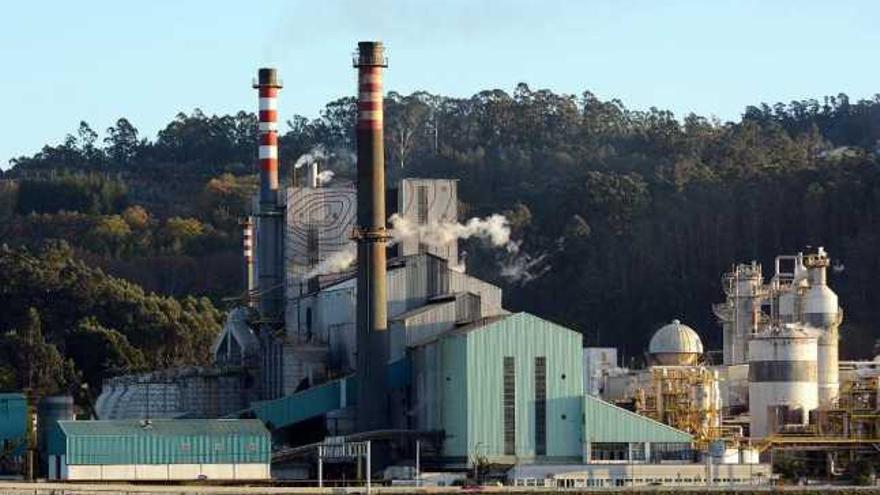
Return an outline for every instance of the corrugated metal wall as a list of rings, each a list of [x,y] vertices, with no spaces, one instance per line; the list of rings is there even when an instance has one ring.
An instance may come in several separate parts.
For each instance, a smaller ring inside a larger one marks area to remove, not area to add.
[[[516,457],[527,458],[535,457],[535,357],[546,357],[546,437],[548,457],[580,457],[582,450],[581,420],[582,410],[582,339],[581,334],[526,313],[518,313],[466,334],[467,339],[469,432],[468,449],[490,458],[504,456],[502,396],[502,364],[505,356],[513,356],[515,361],[516,425]]]
[[[269,433],[259,420],[174,420],[170,422],[155,420],[152,427],[142,428],[137,422],[111,421],[69,421],[59,422],[59,428],[53,432],[54,440],[50,438],[50,454],[65,455],[68,465],[137,464],[196,464],[269,463],[271,451],[271,441]]]
[[[546,357],[546,433],[547,457],[570,460],[580,459],[582,454],[582,340],[580,334],[525,313],[519,313],[468,331],[454,332],[414,350],[415,388],[420,421],[418,427],[426,429],[441,429],[445,431],[444,456],[454,458],[466,458],[472,461],[477,457],[492,459],[504,458],[503,387],[503,361],[506,356],[514,357],[516,374],[515,387],[516,457],[524,459],[534,458],[536,441],[534,364],[536,357]]]
[[[598,398],[587,395],[584,399],[584,436],[586,441],[595,442],[613,442],[617,443],[630,442],[676,443],[688,443],[692,441],[691,435],[651,419],[613,405]]]
[[[406,347],[435,337],[441,333],[454,327],[456,322],[456,304],[455,300],[433,303],[413,311],[405,313],[391,322],[390,327],[390,354],[389,358],[390,362],[403,358],[406,353]]]
[[[449,282],[449,292],[456,293],[461,293],[468,292],[479,295],[481,300],[481,316],[484,317],[492,316],[503,313],[502,304],[502,290],[498,287],[466,274],[454,271],[448,272]]]
[[[348,399],[341,396],[342,392],[348,392],[347,388],[351,385],[351,379],[345,378],[331,381],[288,396],[273,400],[257,402],[251,405],[257,418],[273,428],[281,428],[325,413],[342,407],[342,401]],[[341,390],[345,381],[346,391]]]

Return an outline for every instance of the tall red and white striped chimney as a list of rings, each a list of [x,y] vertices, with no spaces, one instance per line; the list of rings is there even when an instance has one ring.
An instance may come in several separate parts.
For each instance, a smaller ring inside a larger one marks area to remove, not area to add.
[[[261,203],[277,203],[278,178],[278,153],[277,96],[278,90],[283,87],[277,77],[277,71],[273,68],[261,68],[258,72],[258,80],[254,87],[259,93],[259,131],[260,199]]]

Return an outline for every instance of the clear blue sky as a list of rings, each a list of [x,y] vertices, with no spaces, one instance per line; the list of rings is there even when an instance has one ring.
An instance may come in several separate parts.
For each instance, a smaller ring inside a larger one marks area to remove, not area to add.
[[[44,143],[58,143],[84,119],[100,132],[121,116],[127,116],[143,134],[151,137],[177,113],[199,107],[209,114],[255,109],[256,97],[249,84],[259,65],[277,65],[286,85],[279,104],[282,117],[297,113],[313,118],[328,100],[353,93],[355,78],[349,57],[358,39],[381,39],[387,44],[391,64],[385,88],[405,92],[421,89],[446,95],[467,96],[489,87],[510,90],[519,82],[572,94],[589,89],[602,98],[620,97],[630,108],[666,107],[680,116],[690,111],[735,120],[747,104],[793,100],[846,92],[854,99],[880,94],[880,1],[596,0],[423,0],[201,1],[171,0],[113,1],[9,1],[0,10],[0,167],[11,157],[38,151]]]

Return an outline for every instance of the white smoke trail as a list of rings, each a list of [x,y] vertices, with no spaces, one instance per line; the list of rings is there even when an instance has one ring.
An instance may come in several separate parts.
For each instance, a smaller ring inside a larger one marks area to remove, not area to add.
[[[547,273],[552,268],[547,261],[549,253],[544,253],[534,256],[521,250],[522,241],[510,241],[507,246],[507,255],[499,262],[501,270],[500,276],[509,282],[521,285],[525,285]]]
[[[496,214],[483,218],[471,218],[466,223],[448,222],[430,222],[426,224],[417,224],[397,214],[390,216],[393,242],[399,242],[410,239],[417,239],[422,243],[435,246],[441,246],[460,239],[466,239],[475,237],[486,240],[496,247],[506,246],[510,241],[510,227],[507,218],[502,215]]]
[[[554,248],[537,255],[530,254],[521,249],[522,241],[510,241],[507,246],[507,255],[498,261],[501,268],[500,275],[509,282],[521,285],[525,285],[543,276],[552,269],[549,257],[564,250],[565,238],[561,237],[556,240]]]
[[[319,185],[323,185],[329,183],[333,178],[336,174],[331,170],[323,170],[318,173],[317,181]]]
[[[333,253],[323,260],[305,275],[305,278],[310,278],[315,276],[341,272],[350,267],[356,260],[356,251],[353,245],[349,245],[346,249]]]
[[[320,160],[325,160],[332,155],[321,145],[317,145],[310,151],[300,156],[294,164],[294,168],[298,169],[304,166]]]

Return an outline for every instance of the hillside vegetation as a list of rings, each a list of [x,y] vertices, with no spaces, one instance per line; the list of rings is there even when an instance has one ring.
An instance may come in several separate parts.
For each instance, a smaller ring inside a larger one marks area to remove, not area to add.
[[[842,351],[845,357],[868,357],[879,334],[880,300],[874,281],[880,279],[880,149],[880,96],[852,103],[846,96],[748,107],[738,122],[722,122],[693,114],[678,118],[664,109],[630,110],[620,100],[603,101],[590,94],[564,95],[520,85],[511,93],[492,89],[467,98],[390,93],[386,102],[387,169],[390,179],[408,176],[459,178],[462,217],[502,212],[510,218],[518,253],[467,241],[469,270],[504,287],[509,308],[530,311],[584,332],[588,343],[621,346],[629,357],[641,354],[653,329],[677,316],[695,326],[712,348],[720,345],[720,334],[709,305],[722,299],[720,276],[733,263],[758,259],[769,271],[773,256],[825,245],[839,265],[829,279],[845,308]],[[127,119],[120,119],[102,143],[85,122],[59,146],[48,146],[33,156],[15,158],[0,184],[0,235],[9,246],[25,245],[35,250],[48,239],[67,239],[76,258],[169,296],[205,295],[218,303],[241,292],[239,218],[247,211],[248,197],[255,188],[255,115],[209,116],[197,111],[180,115],[153,139],[144,139]],[[297,157],[321,145],[331,156],[326,163],[342,181],[353,177],[355,99],[345,98],[329,103],[318,119],[291,116],[279,144],[285,182]],[[109,328],[125,336],[136,350],[145,344],[123,323],[97,320],[83,326]],[[162,351],[147,350],[144,360],[171,362]]]

